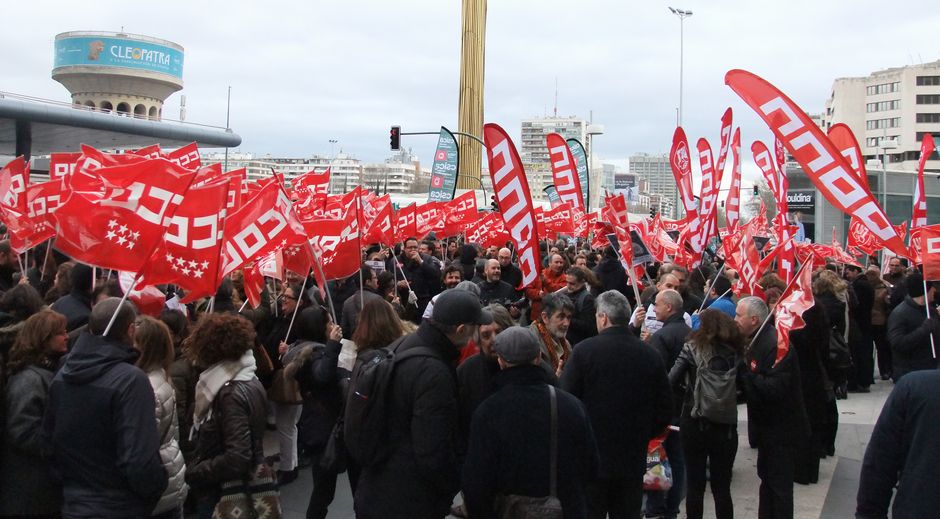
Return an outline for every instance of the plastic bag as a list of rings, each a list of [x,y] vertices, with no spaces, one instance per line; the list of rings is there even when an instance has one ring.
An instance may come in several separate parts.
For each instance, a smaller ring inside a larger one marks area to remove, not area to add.
[[[663,443],[669,432],[668,428],[662,435],[651,440],[648,445],[647,468],[643,478],[643,486],[645,491],[666,491],[672,488],[673,480],[672,472]]]

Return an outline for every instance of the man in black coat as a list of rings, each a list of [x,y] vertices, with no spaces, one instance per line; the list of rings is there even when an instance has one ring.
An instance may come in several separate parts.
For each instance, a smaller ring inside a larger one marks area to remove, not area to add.
[[[850,391],[869,392],[869,388],[874,382],[873,378],[874,364],[874,342],[871,321],[872,310],[874,303],[874,289],[865,275],[861,267],[847,264],[844,268],[844,276],[849,282],[855,295],[855,305],[850,305],[850,318],[852,327],[849,338],[854,367],[848,378],[848,387]]]
[[[575,309],[568,329],[567,338],[572,347],[576,346],[580,342],[597,334],[597,330],[595,314],[595,300],[587,285],[587,276],[589,272],[586,268],[574,266],[569,268],[566,272],[567,288],[562,292],[574,303]]]
[[[669,289],[658,291],[654,304],[656,317],[664,326],[646,339],[650,346],[662,356],[667,372],[672,369],[692,328],[685,323],[683,316],[683,300],[678,291]],[[670,433],[663,444],[672,469],[674,485],[669,491],[647,492],[646,517],[678,517],[681,502],[684,497],[685,473],[685,459],[680,434]],[[674,409],[672,419],[673,425],[679,425],[684,391],[673,392]]]
[[[160,443],[155,414],[155,397],[147,375],[133,364],[139,355],[132,345],[136,311],[130,302],[120,303],[119,298],[109,298],[97,304],[91,313],[88,329],[78,340],[50,387],[49,400],[43,422],[43,442],[51,451],[53,467],[62,478],[64,502],[61,515],[66,518],[93,517],[149,517],[167,485],[168,477],[159,453]],[[118,314],[108,335],[103,334],[115,310]]]
[[[526,328],[514,326],[501,332],[495,339],[494,346],[501,370],[497,376],[498,391],[480,405],[473,418],[468,455],[463,470],[462,487],[470,517],[496,517],[495,503],[497,495],[516,495],[536,497],[554,495],[559,499],[566,519],[588,518],[585,491],[587,481],[594,478],[598,462],[597,448],[586,409],[575,396],[555,388],[556,412],[552,413],[549,375],[540,365],[540,348],[534,333]],[[551,493],[551,461],[553,448],[555,459],[555,492]],[[556,446],[551,443],[553,425],[557,435]]]
[[[620,260],[616,251],[612,246],[608,245],[604,250],[603,257],[593,270],[599,281],[603,291],[616,290],[628,298],[633,297],[628,276]]]
[[[85,264],[77,263],[72,269],[69,274],[72,285],[70,293],[62,296],[51,305],[51,309],[65,315],[67,320],[67,331],[72,331],[87,324],[92,306],[91,296],[94,272],[93,268]]]
[[[599,334],[580,343],[574,350],[562,372],[561,387],[579,398],[588,410],[600,454],[599,478],[588,487],[588,508],[590,517],[603,517],[608,513],[613,517],[640,517],[643,491],[642,481],[646,468],[647,446],[650,439],[662,433],[668,425],[673,414],[671,392],[661,356],[629,331],[630,308],[626,298],[617,291],[606,291],[597,298],[596,322]]]
[[[940,372],[935,370],[911,373],[898,382],[885,404],[873,432],[863,460],[857,499],[856,518],[861,519],[888,518],[888,510],[895,492],[891,515],[895,518],[915,518],[932,516],[940,507],[940,480],[937,476],[937,468],[940,464],[940,451],[936,439],[940,433]]]
[[[933,336],[933,348],[940,346],[940,319],[935,308],[931,307],[929,320],[925,308],[926,301],[933,301],[937,290],[931,281],[928,285],[928,291],[925,298],[922,275],[916,272],[907,277],[907,297],[891,313],[888,320],[888,337],[892,351],[892,378],[897,383],[903,376],[911,371],[933,369],[938,366],[932,350],[931,336]]]
[[[485,280],[478,283],[480,290],[480,298],[481,304],[485,306],[492,303],[506,305],[513,301],[515,291],[512,285],[500,279],[501,267],[500,262],[494,259],[490,259],[485,262],[484,272]]]
[[[396,351],[400,354],[415,347],[429,348],[434,355],[415,355],[396,365],[386,400],[388,423],[387,457],[381,463],[365,463],[359,478],[355,495],[355,513],[359,519],[381,518],[385,519],[442,518],[449,513],[453,498],[459,489],[457,430],[458,419],[457,386],[455,369],[460,349],[473,337],[479,325],[490,324],[493,320],[491,313],[482,309],[476,295],[462,290],[447,290],[438,297],[431,318],[424,321],[415,333],[404,338]]]
[[[497,258],[501,267],[500,275],[500,279],[508,284],[513,288],[514,292],[513,300],[517,300],[522,297],[522,292],[518,288],[522,282],[522,274],[520,269],[512,263],[512,251],[508,248],[503,248],[498,251]]]
[[[404,248],[400,257],[402,272],[407,281],[399,280],[399,288],[409,287],[417,298],[418,316],[422,315],[430,299],[441,291],[441,272],[434,264],[430,256],[420,254],[417,239],[411,237],[406,239]]]
[[[343,304],[340,320],[344,338],[350,339],[355,331],[358,324],[358,319],[360,311],[365,304],[373,300],[384,300],[383,296],[379,293],[378,286],[378,277],[374,270],[367,265],[363,264],[360,269],[360,276],[363,283],[361,292],[357,291],[348,298]]]
[[[777,363],[777,340],[775,327],[771,321],[761,328],[770,311],[761,299],[752,296],[743,298],[737,303],[735,322],[750,344],[745,357],[746,367],[742,376],[747,402],[749,424],[753,422],[754,439],[758,450],[757,471],[761,481],[759,493],[759,517],[775,519],[793,517],[794,448],[809,435],[809,427],[803,403],[799,368],[794,347]]]

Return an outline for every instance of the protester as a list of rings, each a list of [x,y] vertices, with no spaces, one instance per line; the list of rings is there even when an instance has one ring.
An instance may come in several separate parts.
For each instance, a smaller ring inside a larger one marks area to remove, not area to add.
[[[58,266],[54,275],[52,287],[47,290],[43,297],[45,303],[50,305],[55,302],[58,298],[67,294],[71,291],[71,281],[70,274],[72,269],[77,263],[70,261],[66,261]]]
[[[940,462],[940,451],[935,443],[940,430],[940,372],[933,370],[906,374],[896,385],[885,404],[874,428],[863,459],[857,496],[856,518],[861,519],[888,518],[889,507],[893,518],[931,517],[940,507],[940,480],[935,475]]]
[[[701,519],[703,515],[705,485],[709,481],[715,505],[716,519],[732,519],[734,510],[730,488],[733,466],[738,445],[737,422],[721,423],[702,416],[692,416],[692,410],[695,403],[695,389],[699,366],[721,373],[741,368],[744,350],[744,339],[733,320],[720,310],[706,309],[700,316],[700,326],[689,338],[669,373],[669,381],[673,388],[678,388],[683,382],[686,388],[682,404],[680,427],[686,470],[687,491],[686,498],[686,513],[688,519]],[[738,376],[730,381],[736,384]],[[715,405],[720,405],[718,401],[710,401]]]
[[[62,296],[51,305],[51,309],[65,315],[68,321],[68,328],[70,332],[84,325],[88,322],[93,303],[92,295],[94,270],[90,266],[79,263],[72,268],[70,273],[71,287],[70,292]]]
[[[733,319],[735,317],[736,305],[733,300],[732,287],[730,282],[725,276],[718,276],[709,288],[709,292],[703,309],[712,309],[721,311]],[[691,329],[697,329],[699,321],[698,315],[691,315]]]
[[[190,337],[187,353],[196,365],[205,367],[197,381],[193,431],[195,463],[187,467],[186,480],[196,497],[199,517],[205,519],[211,517],[219,501],[222,483],[248,480],[259,465],[264,464],[263,442],[266,420],[266,405],[265,390],[255,375],[256,364],[252,349],[255,338],[255,331],[246,319],[228,314],[209,314],[201,317]]]
[[[516,326],[504,330],[497,335],[493,345],[501,371],[496,378],[497,392],[483,402],[474,414],[467,459],[463,469],[462,487],[470,517],[494,517],[500,508],[497,496],[517,495],[538,497],[550,495],[558,496],[565,518],[588,518],[585,487],[595,474],[598,462],[597,449],[587,412],[579,400],[565,391],[553,388],[546,372],[540,366],[540,349],[535,335],[528,329]]]
[[[540,311],[540,305],[542,297],[547,294],[559,291],[567,286],[567,281],[566,272],[570,266],[567,259],[562,255],[554,253],[548,257],[548,266],[541,271],[538,285],[531,285],[525,289],[525,294],[531,303],[530,318],[533,321],[538,318]]]
[[[160,438],[154,411],[156,404],[153,390],[146,374],[133,365],[139,355],[132,345],[137,314],[134,306],[117,298],[107,298],[93,308],[88,319],[88,331],[80,336],[50,387],[49,403],[43,422],[43,441],[52,451],[54,470],[61,476],[64,498],[62,512],[63,517],[149,517],[167,486],[167,474],[160,457]]]
[[[692,314],[699,309],[702,305],[703,294],[701,292],[695,293],[690,289],[690,280],[689,271],[685,268],[675,263],[670,263],[663,266],[660,270],[661,274],[672,274],[676,279],[679,285],[676,289],[682,297],[683,301],[683,309],[685,313]]]
[[[5,366],[9,357],[9,353],[15,342],[18,335],[25,325],[27,319],[38,312],[43,308],[43,301],[36,290],[28,284],[19,284],[0,295],[0,381],[4,376]]]
[[[485,306],[494,303],[508,306],[513,300],[515,293],[514,287],[508,283],[500,279],[501,269],[500,261],[493,259],[486,260],[484,271],[485,280],[479,283],[480,291],[480,303]]]
[[[794,467],[794,482],[802,484],[810,484],[818,482],[820,459],[830,454],[827,442],[828,435],[838,427],[838,416],[832,384],[827,375],[827,367],[829,363],[828,342],[819,339],[827,337],[831,328],[825,311],[821,306],[815,305],[805,311],[802,316],[806,326],[790,332],[790,345],[796,351],[799,367],[803,404],[806,410],[810,434],[795,450]]]
[[[887,337],[888,303],[889,290],[877,267],[867,269],[865,275],[873,289],[873,302],[871,316],[871,329],[876,351],[878,370],[881,380],[890,380],[892,367],[890,344]]]
[[[935,282],[928,282],[925,296],[923,278],[920,273],[916,272],[907,277],[907,297],[891,312],[888,322],[888,336],[892,351],[892,378],[896,384],[903,376],[912,371],[936,369],[938,364],[933,351],[940,343],[940,317],[932,304],[935,298],[936,288]],[[931,302],[929,320],[927,316],[926,303]]]
[[[396,366],[388,397],[390,423],[388,427],[389,443],[386,447],[389,454],[384,462],[362,467],[355,497],[356,516],[365,519],[381,517],[386,518],[443,517],[449,513],[452,500],[459,487],[456,438],[458,417],[455,366],[459,351],[476,333],[477,326],[492,323],[492,315],[481,308],[477,297],[463,290],[450,290],[441,294],[436,303],[432,317],[423,321],[415,333],[404,338],[397,350],[399,354],[411,348],[424,347],[433,351],[433,356],[416,356]]]
[[[629,328],[635,335],[639,336],[645,331],[651,335],[662,327],[662,323],[657,319],[654,305],[656,293],[661,290],[678,290],[679,284],[678,279],[672,274],[661,274],[658,282],[652,290],[648,290],[649,299],[643,299],[645,303],[636,307],[631,316]],[[682,317],[686,324],[691,328],[692,321],[689,314],[684,312]]]
[[[530,326],[539,340],[542,353],[542,359],[548,363],[553,373],[560,374],[563,367],[571,352],[571,344],[567,338],[567,334],[575,308],[570,298],[562,293],[546,294],[542,300],[541,311],[538,317]]]
[[[445,290],[453,288],[463,280],[462,270],[457,265],[451,264],[444,268],[442,272],[442,285]]]
[[[883,278],[889,285],[890,296],[889,299],[889,306],[892,311],[904,301],[907,294],[907,277],[906,266],[903,260],[895,256],[887,260],[888,272]]]
[[[18,254],[12,249],[9,239],[0,240],[0,293],[4,292],[12,288],[15,284],[13,277],[14,273],[19,272],[19,263]]]
[[[603,291],[616,290],[626,297],[631,297],[630,281],[624,268],[619,258],[619,254],[612,246],[608,245],[604,249],[603,257],[599,263],[594,267],[593,271],[599,280]]]
[[[48,407],[49,390],[59,358],[66,353],[67,336],[65,316],[49,310],[43,310],[25,320],[10,352],[6,380],[0,380],[3,384],[0,416],[4,416],[0,447],[0,517],[58,517],[62,503],[61,483],[54,477],[48,458],[44,455],[41,436],[43,415]]]
[[[425,308],[432,297],[440,292],[440,282],[441,276],[440,271],[429,256],[420,254],[417,239],[410,237],[405,240],[403,251],[400,257],[401,269],[405,279],[399,281],[399,286],[407,286],[413,291],[417,299],[418,315],[422,315]]]
[[[833,334],[838,335],[848,344],[849,331],[848,286],[837,274],[826,270],[822,270],[814,273],[813,292],[816,303],[821,305],[825,309]],[[847,398],[847,378],[848,374],[846,370],[832,368],[829,372],[829,376],[832,381],[836,397],[840,399]],[[834,443],[836,431],[829,432],[829,439]]]
[[[499,249],[497,257],[500,265],[500,279],[508,284],[512,287],[514,292],[512,298],[513,300],[517,300],[522,297],[522,291],[517,289],[522,283],[522,273],[518,266],[512,264],[512,251],[508,248],[504,248]]]
[[[748,421],[752,424],[758,451],[757,472],[761,480],[759,495],[759,517],[773,519],[793,517],[794,448],[809,434],[801,392],[799,367],[796,350],[792,348],[777,362],[777,342],[776,331],[772,322],[765,324],[770,311],[761,299],[751,296],[738,301],[735,320],[741,332],[749,342],[745,359],[747,368],[743,372],[743,383],[747,399]]]
[[[638,517],[641,511],[643,491],[642,480],[646,467],[647,447],[649,440],[663,432],[672,417],[672,398],[661,356],[642,342],[627,329],[630,313],[629,302],[617,291],[607,291],[597,298],[596,322],[599,333],[576,346],[562,373],[561,387],[579,398],[587,409],[596,438],[600,455],[598,478],[588,485],[587,500],[589,517],[603,517],[608,513],[613,517]]]
[[[679,292],[669,289],[659,291],[654,302],[657,319],[662,323],[662,327],[646,339],[649,345],[661,355],[667,371],[671,370],[675,363],[691,330],[683,319],[683,300]],[[684,496],[685,486],[685,464],[680,434],[668,434],[663,444],[672,469],[674,485],[667,491],[647,492],[645,517],[659,517],[674,518],[678,516],[680,504]],[[678,425],[681,413],[682,391],[673,391],[673,399],[675,404],[672,419],[673,425]]]
[[[590,271],[583,267],[570,267],[566,273],[567,286],[563,292],[572,302],[574,306],[566,337],[569,343],[576,346],[580,342],[597,334],[595,314],[595,298],[591,293],[587,283],[591,275]]]
[[[146,373],[154,392],[156,403],[155,410],[160,443],[160,456],[168,477],[168,485],[152,513],[153,517],[172,519],[181,518],[183,514],[183,505],[189,490],[185,482],[186,467],[180,446],[176,404],[174,390],[168,376],[168,370],[174,358],[174,351],[170,331],[164,323],[149,316],[140,316],[135,323],[134,346],[140,353],[135,365]]]
[[[372,300],[381,300],[382,296],[379,291],[378,277],[374,270],[367,265],[363,264],[360,268],[359,275],[363,281],[362,290],[355,293],[344,302],[341,314],[341,327],[344,338],[351,338],[355,330],[358,320],[359,313],[364,304]]]
[[[870,386],[874,383],[873,376],[874,366],[873,335],[871,325],[872,310],[874,303],[874,289],[862,272],[862,267],[853,265],[844,265],[844,277],[849,282],[854,295],[855,304],[850,307],[849,317],[852,328],[849,342],[854,365],[848,376],[847,387],[849,391],[865,393],[870,392]]]

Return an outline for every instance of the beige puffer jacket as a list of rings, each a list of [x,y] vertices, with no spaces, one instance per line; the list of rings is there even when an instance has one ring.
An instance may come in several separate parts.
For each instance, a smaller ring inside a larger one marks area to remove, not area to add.
[[[161,459],[168,475],[168,485],[163,495],[154,510],[153,515],[169,511],[181,506],[185,500],[188,492],[188,487],[185,482],[185,462],[179,446],[179,435],[175,396],[173,385],[168,379],[165,370],[160,368],[148,372],[148,377],[154,392],[156,404],[156,419],[161,440],[160,453]]]

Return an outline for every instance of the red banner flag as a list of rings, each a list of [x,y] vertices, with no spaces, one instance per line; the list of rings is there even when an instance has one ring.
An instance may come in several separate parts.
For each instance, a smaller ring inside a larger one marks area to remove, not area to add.
[[[831,126],[828,131],[828,137],[848,162],[860,182],[867,191],[871,193],[864,161],[859,145],[856,138],[847,125],[843,123],[838,123]]]
[[[731,142],[732,131],[732,110],[730,106],[726,110],[721,119],[720,145],[718,159],[715,167],[719,177],[723,176],[727,156]]]
[[[574,225],[571,205],[564,203],[548,210],[544,214],[544,223],[547,231],[557,234],[572,234],[574,231]]]
[[[700,242],[696,239],[700,229],[700,223],[698,215],[698,208],[693,195],[691,184],[691,157],[688,142],[685,134],[680,126],[674,132],[673,142],[670,152],[670,166],[677,184],[680,198],[686,213],[686,220],[694,253],[700,255],[702,250]],[[692,263],[694,264],[698,261],[693,259]],[[681,248],[683,243],[678,243]]]
[[[779,162],[781,156],[772,156],[766,145],[760,141],[756,141],[750,146],[755,162],[761,170],[773,192],[777,208],[777,214],[774,220],[774,230],[778,243],[785,244],[785,248],[779,253],[780,257],[778,264],[778,275],[788,284],[793,277],[795,265],[795,247],[790,238],[793,234],[787,220],[788,204],[786,197],[788,189],[788,179],[784,169],[775,164],[775,159]]]
[[[26,192],[29,181],[29,166],[22,156],[18,156],[4,166],[0,172],[0,203],[21,212],[25,212],[26,204]]]
[[[298,176],[291,180],[292,191],[291,192],[292,198],[296,200],[302,200],[313,194],[328,194],[331,172],[329,166],[325,171],[318,173],[314,170]]]
[[[58,234],[55,247],[76,260],[99,267],[138,273],[147,261],[189,188],[195,173],[165,159],[145,159],[136,163],[99,168],[91,171],[79,169],[70,176],[71,195],[55,212]]]
[[[499,213],[491,212],[485,215],[468,227],[465,242],[477,244],[485,248],[491,246],[503,247],[511,238],[505,229],[504,221]]]
[[[498,125],[490,123],[484,125],[484,140],[486,144],[489,169],[497,201],[506,227],[515,243],[522,279],[517,289],[527,287],[538,280],[541,263],[539,258],[538,237],[531,195],[521,160],[508,134]]]
[[[416,237],[422,239],[427,236],[432,232],[438,232],[443,231],[445,223],[445,213],[444,208],[445,202],[436,201],[434,202],[428,202],[416,206],[415,213],[415,219]]]
[[[201,160],[198,148],[197,143],[193,142],[187,145],[166,154],[166,158],[186,169],[193,170],[199,169],[201,166]]]
[[[395,218],[396,223],[395,228],[395,242],[403,242],[410,237],[416,237],[417,231],[415,226],[416,222],[415,212],[416,210],[416,204],[412,204],[401,208],[397,211]]]
[[[73,173],[76,163],[81,155],[80,151],[75,153],[51,153],[49,161],[49,173],[50,179],[57,179],[65,177]]]
[[[546,136],[549,158],[551,163],[553,183],[560,200],[580,209],[584,210],[582,190],[576,168],[575,161],[564,137],[556,133],[551,133]]]
[[[739,223],[740,213],[740,198],[741,176],[742,171],[741,166],[740,149],[741,145],[740,140],[740,128],[735,130],[731,146],[733,164],[731,185],[726,204],[726,216],[727,228],[729,232],[735,232]]]
[[[218,267],[226,209],[225,204],[231,185],[227,179],[191,188],[181,202],[153,253],[139,274],[140,278],[138,286],[171,283],[181,286],[187,293],[182,302],[189,302],[215,293],[219,284]]]
[[[927,224],[927,209],[926,196],[924,188],[924,172],[927,161],[935,150],[933,136],[929,133],[924,133],[921,148],[921,153],[918,166],[918,172],[915,183],[912,217],[910,227],[912,231]]]
[[[700,250],[704,250],[713,236],[717,236],[717,200],[722,179],[722,170],[715,170],[713,166],[713,159],[711,147],[706,139],[702,138],[697,141],[697,148],[702,174],[700,217],[701,227],[699,233]]]
[[[365,232],[363,233],[362,240],[364,244],[380,243],[390,247],[394,245],[395,241],[394,225],[392,205],[388,200],[378,202],[378,209],[375,216]]]
[[[919,231],[921,248],[920,255],[923,265],[923,273],[924,279],[933,281],[940,280],[940,224],[921,227]]]
[[[346,278],[359,270],[361,263],[361,253],[357,211],[356,204],[350,204],[342,219],[321,219],[304,223],[316,256],[320,261],[326,281]]]
[[[777,352],[774,365],[780,362],[786,355],[789,350],[789,335],[791,331],[803,328],[806,324],[802,317],[803,313],[814,306],[814,297],[812,291],[812,276],[813,270],[810,266],[812,262],[803,264],[794,281],[785,290],[779,299],[773,310],[777,335]]]
[[[477,204],[476,195],[474,191],[467,191],[445,204],[445,223],[443,233],[444,236],[453,236],[464,233],[468,225],[478,219],[479,214]]]
[[[906,256],[908,252],[902,238],[898,236],[884,212],[875,199],[861,184],[842,155],[803,110],[774,86],[757,76],[742,70],[731,70],[726,75],[725,82],[750,106],[758,113],[801,166],[809,178],[828,201],[845,213],[858,217],[863,224],[884,242],[887,247],[898,255]]]

